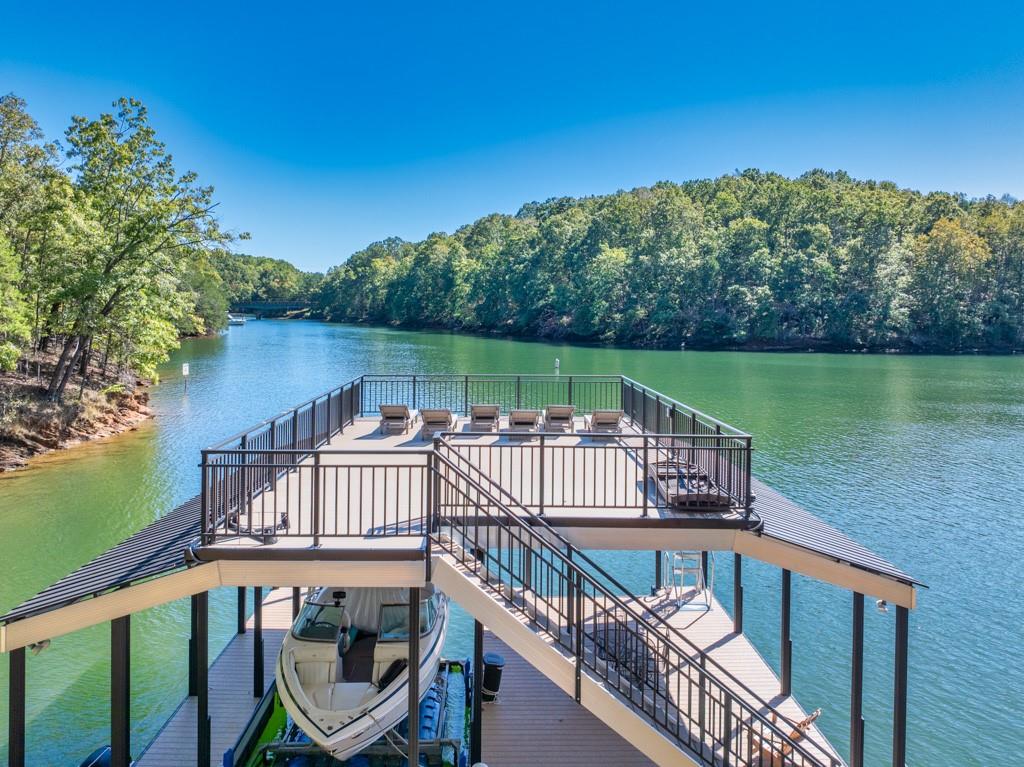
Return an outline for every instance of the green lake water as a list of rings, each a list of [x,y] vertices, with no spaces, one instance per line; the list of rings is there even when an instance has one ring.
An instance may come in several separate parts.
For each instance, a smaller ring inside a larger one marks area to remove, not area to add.
[[[991,765],[1024,752],[1024,618],[1021,504],[1024,490],[1024,357],[929,357],[640,351],[555,345],[300,322],[262,321],[231,329],[219,338],[187,341],[164,368],[163,382],[151,392],[157,420],[129,434],[34,461],[26,471],[0,477],[0,613],[197,493],[199,448],[363,372],[551,372],[558,356],[563,374],[621,372],[754,434],[755,474],[928,584],[911,616],[909,765]],[[28,659],[29,765],[72,765],[109,738],[109,627],[103,625],[54,640],[50,649]],[[795,575],[793,629],[794,691],[806,708],[823,707],[822,728],[844,754],[848,747],[850,594]],[[132,749],[138,754],[185,694],[189,604],[186,600],[132,616]],[[867,765],[883,765],[890,759],[894,612],[878,613],[869,602],[866,619],[865,701]],[[779,570],[747,560],[745,564],[745,628],[769,662],[778,666]],[[653,574],[653,554],[603,553],[602,560],[637,591],[647,591]],[[211,596],[211,658],[224,646],[234,626],[234,589]],[[731,555],[717,554],[716,589],[726,605],[731,604]],[[470,651],[470,620],[459,613],[448,645],[452,655]],[[6,761],[7,659],[0,669],[0,758]],[[178,372],[183,361],[192,363],[187,394]]]

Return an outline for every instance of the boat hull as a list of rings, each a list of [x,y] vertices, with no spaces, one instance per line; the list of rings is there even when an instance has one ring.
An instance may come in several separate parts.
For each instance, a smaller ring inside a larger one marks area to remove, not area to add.
[[[351,709],[335,710],[318,706],[306,688],[299,682],[289,650],[290,639],[293,645],[296,639],[290,633],[278,657],[276,673],[278,691],[284,706],[298,726],[318,745],[337,759],[342,760],[359,753],[407,717],[409,710],[409,665],[386,686],[370,698]],[[447,599],[442,596],[432,630],[420,637],[420,662],[417,669],[419,682],[420,698],[426,695],[438,670],[447,630],[449,612]]]

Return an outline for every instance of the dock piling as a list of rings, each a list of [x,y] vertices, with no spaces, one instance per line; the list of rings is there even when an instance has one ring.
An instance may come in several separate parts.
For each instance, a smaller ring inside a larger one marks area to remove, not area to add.
[[[9,767],[25,767],[26,691],[26,659],[24,646],[9,651],[9,709],[8,762]]]
[[[129,767],[131,762],[130,747],[130,616],[126,615],[111,620],[111,687],[110,710],[111,746],[111,767]]]
[[[419,697],[420,633],[420,588],[409,588],[409,656],[408,665],[409,673],[408,696],[408,765],[419,765]]]

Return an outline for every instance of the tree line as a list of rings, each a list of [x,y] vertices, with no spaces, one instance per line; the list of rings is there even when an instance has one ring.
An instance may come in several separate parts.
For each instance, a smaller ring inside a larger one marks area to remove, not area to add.
[[[135,99],[120,98],[112,111],[93,118],[74,116],[61,143],[47,140],[21,98],[11,94],[0,96],[0,371],[12,371],[32,360],[45,360],[47,396],[59,400],[76,371],[85,376],[93,363],[116,377],[117,371],[151,377],[181,336],[215,331],[226,325],[226,313],[232,301],[257,299],[276,300],[309,292],[315,281],[286,262],[246,257],[226,250],[238,237],[220,228],[213,187],[201,184],[195,172],[177,172],[172,157],[150,123],[145,106]]]
[[[450,234],[436,233],[417,243],[391,239],[370,245],[328,272],[317,294],[318,310],[326,319],[507,333],[524,336],[664,348],[802,348],[926,351],[1005,350],[1024,348],[1024,205],[1010,198],[969,200],[962,195],[938,192],[924,194],[884,182],[854,180],[847,173],[815,170],[795,179],[755,169],[711,180],[671,183],[581,199],[563,198],[525,205],[514,215],[489,215]]]

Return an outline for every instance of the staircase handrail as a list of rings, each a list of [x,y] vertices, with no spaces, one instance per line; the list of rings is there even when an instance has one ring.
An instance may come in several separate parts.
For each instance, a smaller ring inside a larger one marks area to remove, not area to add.
[[[478,493],[500,509],[503,516],[512,522],[499,523],[511,528],[512,523],[528,536],[542,544],[578,578],[586,581],[603,597],[634,620],[665,641],[687,665],[692,670],[699,676],[718,686],[738,708],[775,736],[791,752],[798,753],[812,764],[826,767],[821,761],[809,753],[801,745],[722,682],[713,674],[675,645],[631,606],[612,592],[541,536],[514,512],[466,473],[436,450],[435,459],[443,464]],[[463,493],[484,516],[493,519],[495,515]],[[440,499],[435,497],[435,504],[439,504]],[[565,539],[559,535],[560,542]]]

